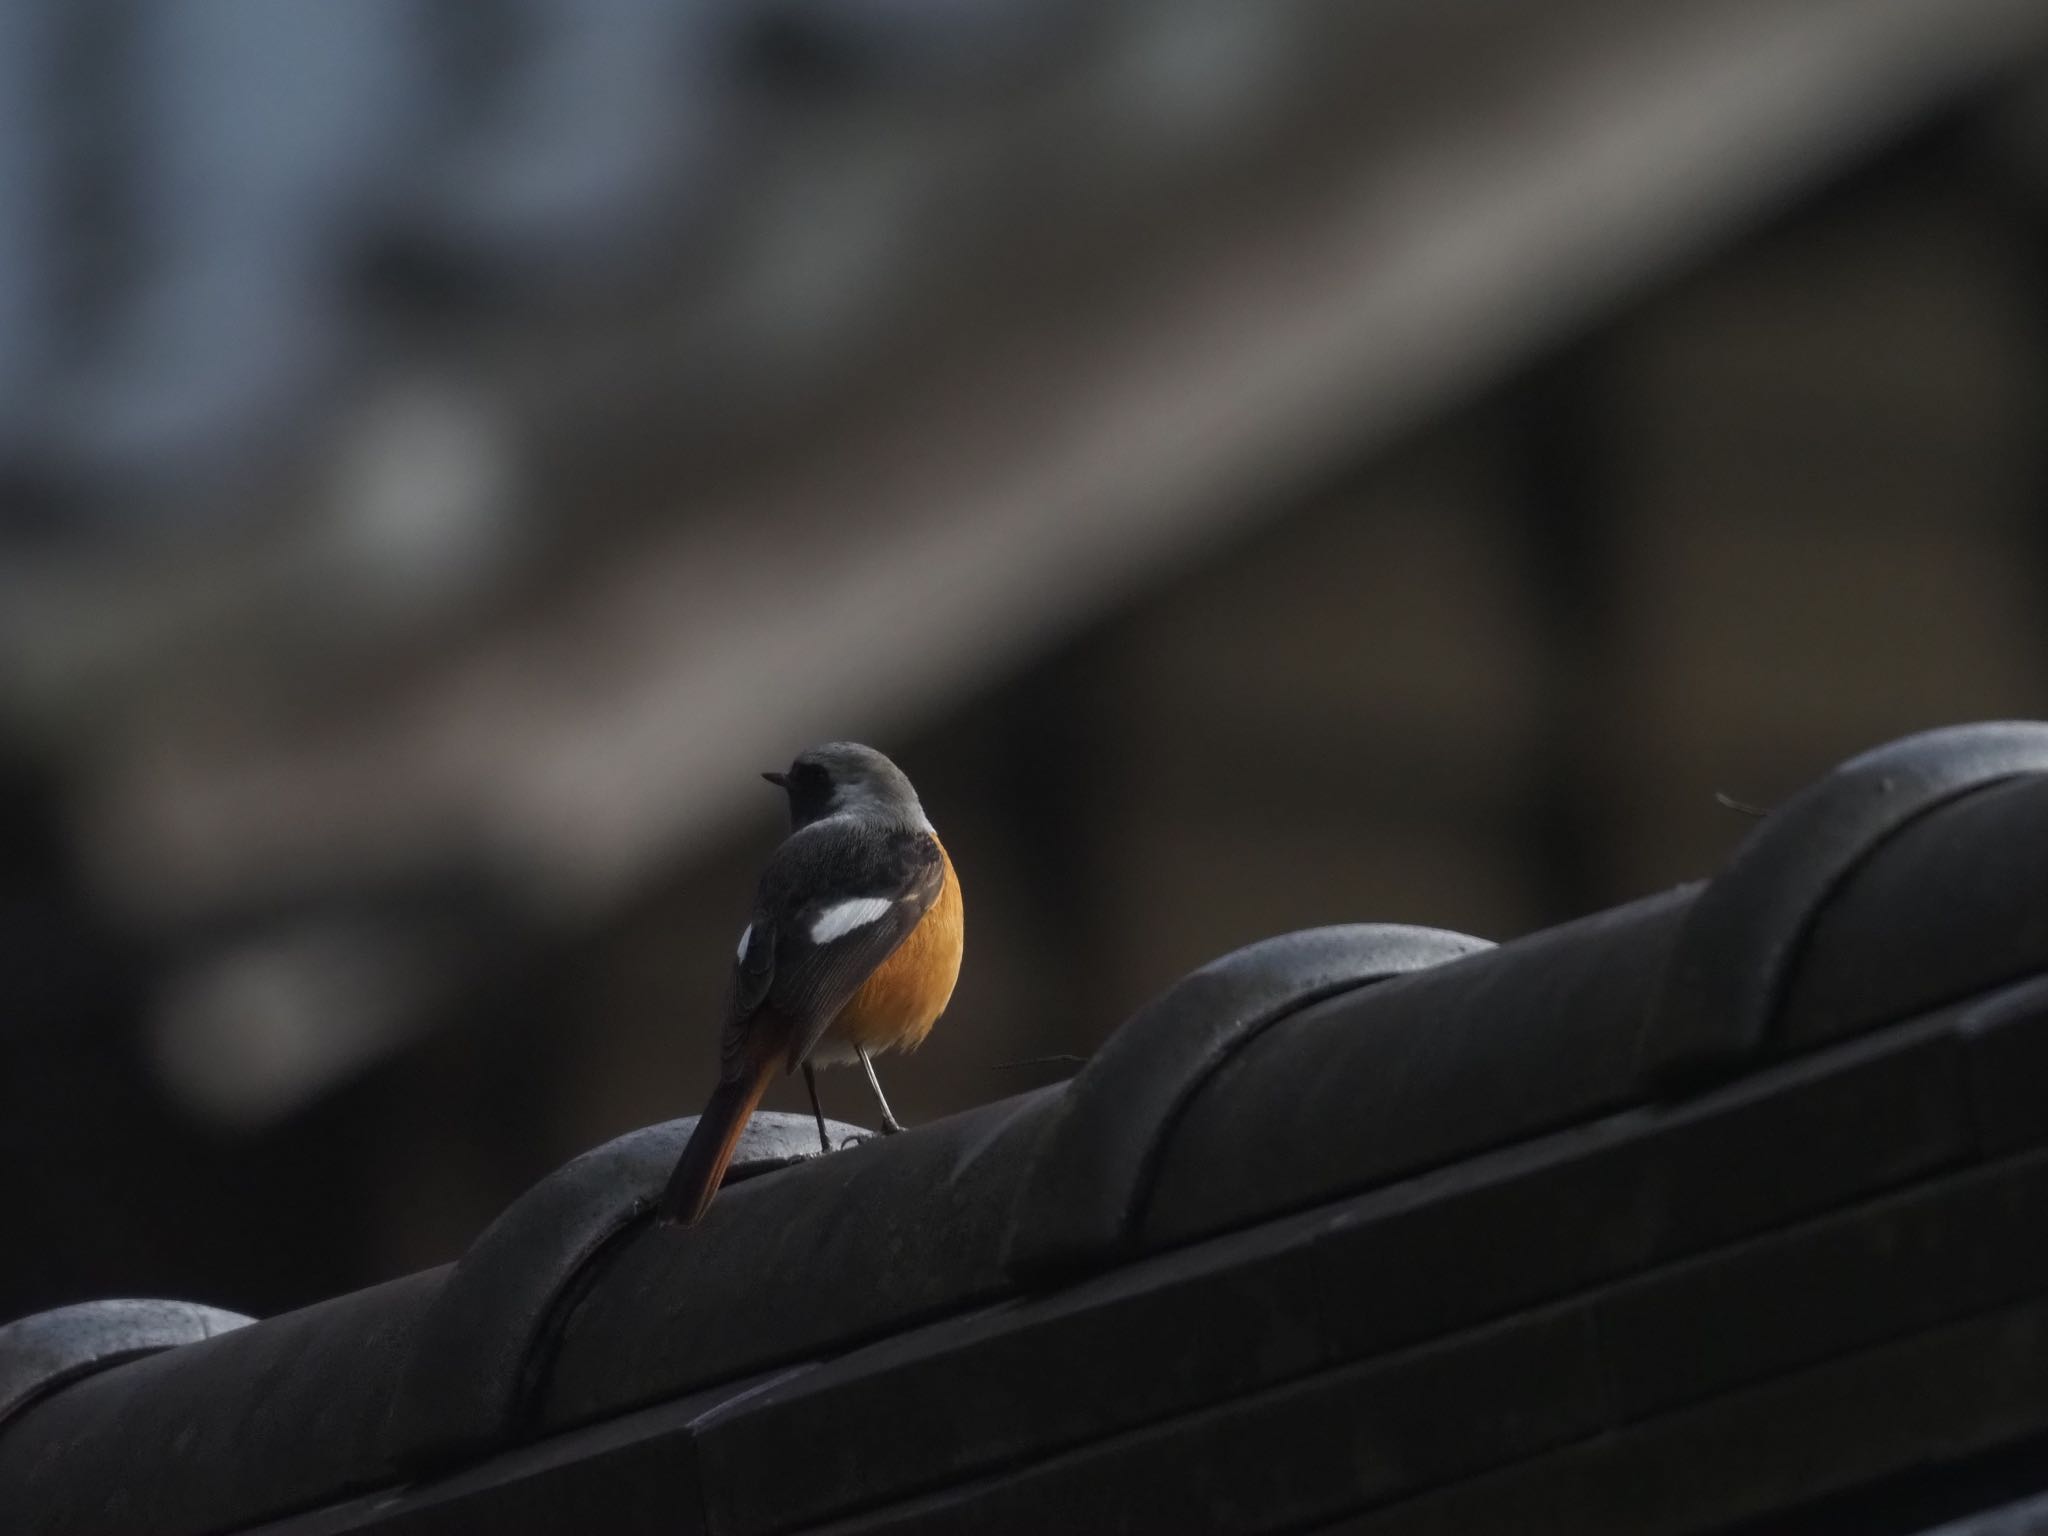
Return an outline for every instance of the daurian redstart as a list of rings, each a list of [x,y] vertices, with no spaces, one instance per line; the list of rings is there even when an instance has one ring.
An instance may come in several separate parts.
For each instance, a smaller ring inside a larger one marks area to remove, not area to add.
[[[776,1071],[804,1070],[823,1151],[827,1132],[817,1097],[815,1067],[860,1062],[880,1107],[884,1132],[900,1131],[870,1060],[872,1053],[917,1047],[946,1007],[957,980],[963,949],[964,911],[959,880],[908,778],[882,753],[855,743],[831,743],[803,752],[786,772],[762,775],[787,792],[793,830],[770,858],[757,886],[751,921],[739,938],[720,1042],[720,1079],[679,1160],[660,1205],[664,1222],[695,1223],[709,1207],[744,1129]]]

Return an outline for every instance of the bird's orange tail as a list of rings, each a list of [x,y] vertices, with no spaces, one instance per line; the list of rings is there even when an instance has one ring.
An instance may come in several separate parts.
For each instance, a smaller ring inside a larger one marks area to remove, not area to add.
[[[770,1053],[760,1060],[747,1062],[740,1077],[720,1081],[698,1121],[670,1179],[660,1205],[660,1219],[666,1223],[695,1224],[709,1207],[735,1152],[740,1137],[774,1074],[776,1060]]]

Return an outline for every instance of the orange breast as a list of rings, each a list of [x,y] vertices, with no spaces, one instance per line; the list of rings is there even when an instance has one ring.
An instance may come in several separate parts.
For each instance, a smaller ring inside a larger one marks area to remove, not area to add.
[[[870,976],[827,1031],[827,1035],[877,1051],[916,1048],[948,1004],[960,970],[964,938],[964,907],[959,883],[949,857],[940,846],[946,870],[939,896],[915,929]]]

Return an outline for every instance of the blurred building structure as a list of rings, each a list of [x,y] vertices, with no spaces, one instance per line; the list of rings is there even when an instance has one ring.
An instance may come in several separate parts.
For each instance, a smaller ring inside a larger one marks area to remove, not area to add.
[[[697,1107],[723,962],[775,810],[752,776],[822,736],[876,738],[909,764],[961,864],[972,918],[967,973],[949,1021],[898,1078],[914,1117],[998,1097],[1058,1071],[1169,979],[1233,944],[1308,924],[1389,916],[1503,938],[1709,868],[1746,825],[1714,792],[1764,802],[1855,747],[1946,719],[2038,713],[2048,669],[2042,538],[2048,7],[2033,0],[1719,0],[1697,5],[1300,0],[677,3],[62,4],[0,3],[0,712],[10,769],[0,955],[0,1139],[34,1262],[0,1277],[0,1315],[109,1291],[194,1295],[261,1312],[446,1258],[537,1173],[620,1130]]]

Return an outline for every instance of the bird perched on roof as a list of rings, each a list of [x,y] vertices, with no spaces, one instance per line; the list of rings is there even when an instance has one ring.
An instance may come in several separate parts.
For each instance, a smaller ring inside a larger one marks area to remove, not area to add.
[[[800,753],[787,771],[762,775],[787,792],[793,828],[760,875],[750,923],[739,936],[720,1044],[720,1079],[675,1168],[660,1207],[664,1222],[695,1223],[709,1207],[744,1129],[776,1071],[803,1069],[823,1149],[830,1150],[814,1077],[817,1066],[860,1063],[877,1100],[885,1134],[900,1130],[875,1073],[872,1054],[916,1048],[945,1008],[957,981],[963,949],[964,911],[959,881],[908,777],[882,753],[857,743],[831,743]]]

